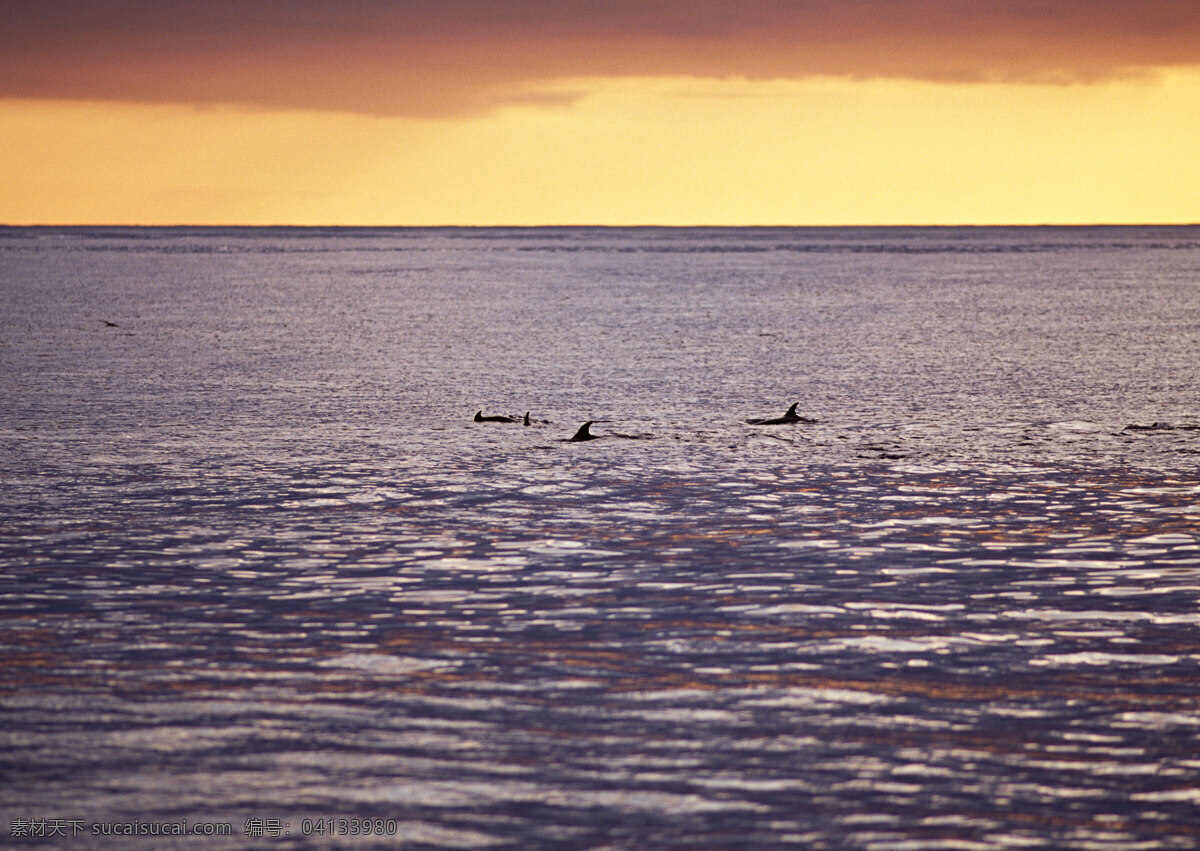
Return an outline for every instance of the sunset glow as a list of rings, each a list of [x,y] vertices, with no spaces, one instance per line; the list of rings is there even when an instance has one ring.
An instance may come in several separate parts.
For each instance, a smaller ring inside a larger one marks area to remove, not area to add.
[[[147,25],[172,34],[164,40],[128,30],[133,13],[93,32],[73,18],[56,50],[22,3],[8,4],[32,23],[0,39],[0,223],[430,225],[434,224],[802,224],[1196,222],[1200,216],[1200,60],[1173,27],[1196,17],[1195,4],[1153,5],[1140,23],[1102,14],[1118,4],[1062,4],[1076,16],[1043,23],[1014,12],[1010,29],[972,25],[950,14],[970,3],[905,3],[852,49],[834,35],[857,27],[853,15],[808,2],[817,35],[789,53],[801,32],[786,15],[778,30],[753,17],[722,19],[723,4],[700,4],[694,32],[669,30],[679,16],[646,21],[615,2],[610,31],[594,33],[569,16],[570,2],[538,20],[534,3],[525,18],[491,28],[439,19],[426,4],[351,4],[336,27],[329,3],[274,5],[252,22],[265,59],[252,60],[247,40],[204,31],[174,4]],[[922,15],[946,21],[944,37],[913,35]],[[1013,46],[1037,33],[1060,52],[1021,52]],[[1099,10],[1089,43],[1073,28],[1088,8]],[[410,15],[418,35],[385,26],[397,9]],[[389,36],[412,50],[401,63],[387,48]],[[162,43],[179,61],[139,46]],[[665,14],[684,6],[662,2],[646,7]],[[239,6],[214,4],[232,17]]]

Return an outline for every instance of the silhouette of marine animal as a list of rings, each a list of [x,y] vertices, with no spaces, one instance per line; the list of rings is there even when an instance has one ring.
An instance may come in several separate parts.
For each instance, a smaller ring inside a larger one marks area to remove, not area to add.
[[[588,421],[583,423],[574,435],[567,442],[577,442],[597,439],[598,436],[591,434],[589,430],[594,421]]]
[[[474,416],[474,422],[481,422],[515,423],[517,420],[511,417],[500,415],[488,416],[484,416],[481,408]]]
[[[1125,426],[1124,431],[1161,431],[1184,430],[1200,430],[1200,425],[1196,424],[1172,424],[1164,422],[1156,421],[1149,425],[1133,423]]]
[[[799,423],[813,423],[818,421],[797,414],[796,410],[799,402],[792,404],[789,408],[786,413],[779,417],[758,419],[751,419],[745,421],[752,425],[775,425]]]

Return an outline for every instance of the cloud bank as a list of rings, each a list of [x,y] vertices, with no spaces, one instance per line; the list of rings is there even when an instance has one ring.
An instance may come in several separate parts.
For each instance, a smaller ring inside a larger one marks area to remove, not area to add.
[[[768,79],[831,75],[959,81],[1087,82],[1165,66],[1200,65],[1200,0],[765,0],[333,0],[110,0],[0,0],[0,97],[238,105],[351,111],[371,114],[429,116],[471,112],[506,103],[559,103],[566,96],[539,94],[537,88],[560,79],[593,76],[684,76]]]

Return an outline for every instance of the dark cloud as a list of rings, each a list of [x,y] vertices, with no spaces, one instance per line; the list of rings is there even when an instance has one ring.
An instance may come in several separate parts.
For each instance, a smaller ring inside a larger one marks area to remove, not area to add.
[[[0,0],[0,96],[291,106],[388,114],[428,115],[479,109],[504,103],[563,103],[571,96],[539,96],[528,88],[544,81],[568,76],[682,74],[713,77],[792,78],[821,74],[902,77],[946,81],[986,80],[1069,81],[1101,79],[1150,67],[1200,64],[1200,0],[733,0],[398,0],[109,0]]]

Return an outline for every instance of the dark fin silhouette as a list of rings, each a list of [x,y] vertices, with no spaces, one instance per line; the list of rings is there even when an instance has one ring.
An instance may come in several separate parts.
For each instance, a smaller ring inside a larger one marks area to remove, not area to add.
[[[569,442],[576,442],[597,439],[597,436],[590,433],[590,427],[594,421],[588,421],[583,424],[571,438],[569,438]]]
[[[524,426],[531,426],[530,416],[529,418],[529,412],[527,411],[524,416],[523,423]]]
[[[513,423],[517,421],[513,418],[501,415],[493,416],[484,416],[481,409],[474,416],[474,422],[486,422],[509,423]]]
[[[798,406],[798,402],[791,405],[785,414],[779,417],[772,418],[752,419],[745,421],[749,424],[756,425],[774,425],[787,424],[799,422],[813,422],[805,418],[801,417],[795,412]]]
[[[107,320],[103,320],[104,324],[108,327],[119,328],[120,326],[116,323]]]
[[[1149,425],[1139,424],[1130,424],[1125,427],[1125,431],[1155,431],[1172,430],[1174,427],[1166,423],[1156,421]]]

